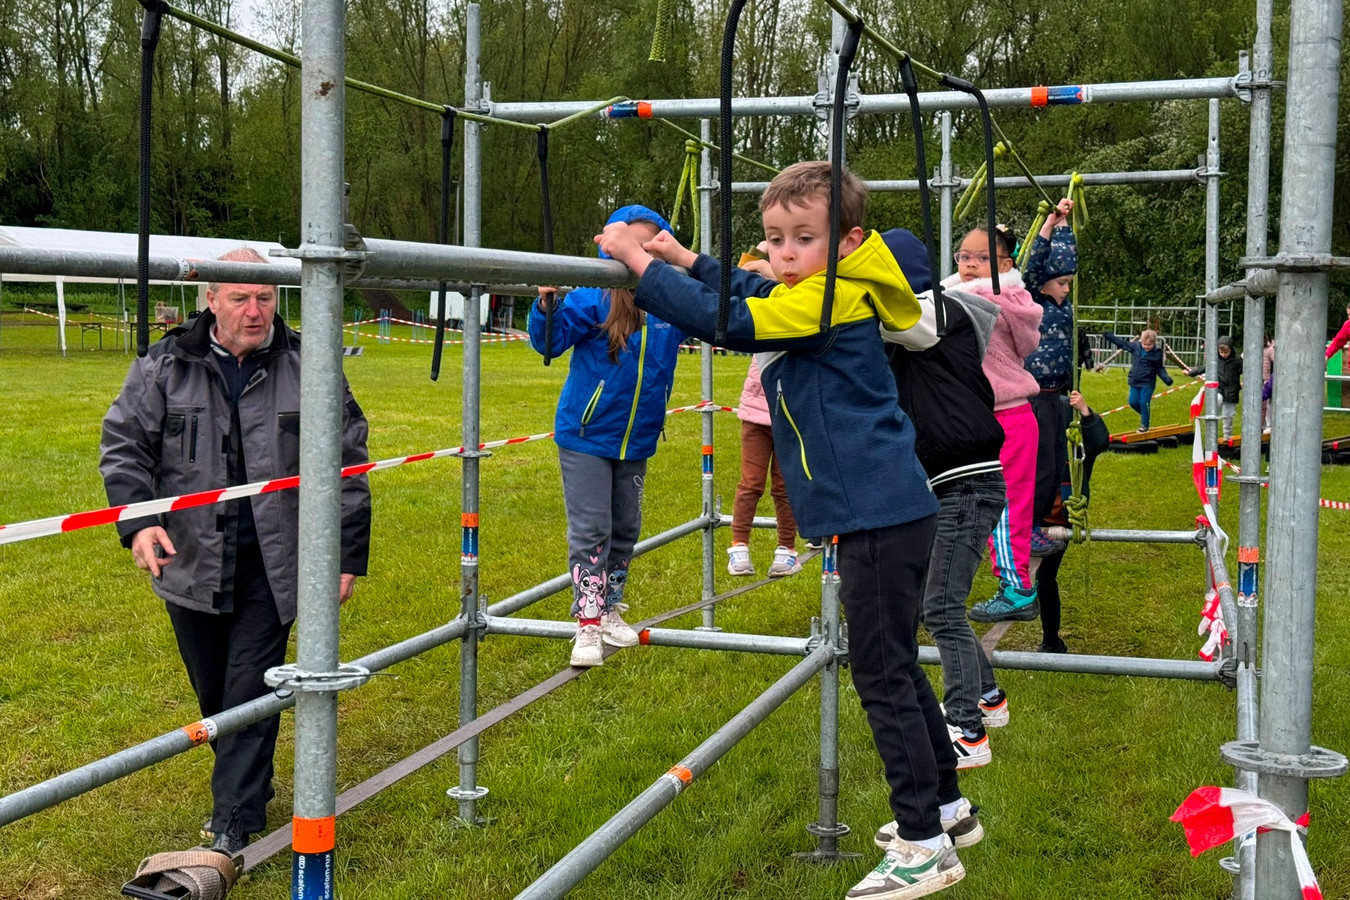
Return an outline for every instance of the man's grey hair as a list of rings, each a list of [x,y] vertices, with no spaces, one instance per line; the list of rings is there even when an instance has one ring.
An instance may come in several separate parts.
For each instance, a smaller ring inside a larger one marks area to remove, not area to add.
[[[216,258],[217,260],[261,264],[269,264],[268,260],[250,246],[242,246],[230,250]],[[213,281],[207,284],[208,291],[214,294],[219,292],[221,283]]]

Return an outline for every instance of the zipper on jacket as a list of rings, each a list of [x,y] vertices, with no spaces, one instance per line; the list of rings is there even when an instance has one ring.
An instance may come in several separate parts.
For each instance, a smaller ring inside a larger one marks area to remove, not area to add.
[[[645,353],[648,331],[645,319],[641,332],[637,379],[630,411],[630,415],[626,431],[621,445],[619,457],[621,460],[626,459],[626,450],[634,423],[642,387],[644,369]]]
[[[189,459],[189,463],[195,463],[195,456],[197,444],[198,430],[198,415],[194,414],[191,418],[190,430]]]
[[[776,384],[779,409],[781,410],[798,439],[802,466],[808,480],[813,480],[808,464],[804,440],[801,433],[792,417],[785,401],[780,379]]]
[[[584,436],[585,426],[590,422],[602,393],[606,382],[602,379],[599,383],[593,394],[584,408],[580,423],[579,436]]]

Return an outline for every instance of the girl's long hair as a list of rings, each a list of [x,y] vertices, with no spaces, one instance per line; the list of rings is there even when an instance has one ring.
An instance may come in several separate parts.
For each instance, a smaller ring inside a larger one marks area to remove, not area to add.
[[[631,336],[639,330],[645,321],[645,312],[635,306],[635,293],[632,289],[616,288],[605,291],[610,301],[608,314],[600,327],[607,334],[609,346],[608,355],[611,363],[617,363],[620,355],[624,352]]]
[[[607,289],[606,293],[610,302],[608,314],[600,327],[607,335],[609,344],[608,355],[611,362],[616,363],[626,348],[629,340],[644,324],[646,313],[635,306],[635,293],[632,289]],[[662,229],[658,223],[643,219],[634,219],[628,224],[646,223],[658,232]]]

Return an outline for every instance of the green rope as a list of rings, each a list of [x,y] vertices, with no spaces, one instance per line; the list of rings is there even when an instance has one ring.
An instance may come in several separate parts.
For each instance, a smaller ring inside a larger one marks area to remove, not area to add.
[[[671,34],[675,10],[675,0],[657,0],[656,21],[648,61],[662,63],[666,63],[666,53]]]
[[[960,196],[953,214],[954,219],[962,219],[969,213],[977,208],[977,202],[985,186],[988,176],[986,169],[986,164],[982,163],[973,176]],[[1008,155],[1009,150],[1008,145],[1001,141],[994,148],[993,154],[996,161],[1001,159]],[[988,223],[992,226],[996,223]]]
[[[696,141],[700,147],[705,147],[714,152],[720,152],[719,146],[710,142],[703,141],[696,135],[664,118],[654,118],[650,121],[658,122],[680,134],[688,140]],[[766,163],[733,152],[733,157],[738,161],[761,168],[774,175],[778,174],[780,170]]]
[[[1004,145],[1012,159],[1032,187],[1040,194],[1044,201],[1054,207],[1054,201],[1039,183],[1034,175],[1017,152],[1012,143],[1006,136],[996,122],[991,118],[991,122],[1000,139],[1000,143]]]
[[[701,146],[699,140],[686,140],[685,147],[686,154],[670,221],[672,232],[678,227],[679,219],[685,195],[689,196],[691,215],[693,221],[691,247],[698,247],[700,235],[700,204],[698,187]]]
[[[1066,431],[1066,437],[1069,447],[1069,466],[1071,486],[1071,495],[1064,504],[1067,517],[1072,530],[1072,540],[1076,543],[1084,543],[1090,540],[1088,525],[1088,503],[1082,492],[1084,461],[1081,416],[1078,410],[1074,408],[1072,419]],[[1078,288],[1078,275],[1076,270],[1071,283],[1070,297],[1073,325],[1071,332],[1072,376],[1071,381],[1073,391],[1079,391],[1081,384],[1079,351]],[[1078,215],[1083,194],[1082,177],[1075,171],[1070,178],[1068,197],[1075,202],[1069,217],[1070,224],[1075,236],[1086,223],[1086,214]]]
[[[1054,209],[1053,204],[1043,200],[1038,203],[1037,214],[1024,240],[1022,241],[1016,261],[1021,272],[1025,273],[1029,264],[1030,254],[1030,249],[1036,237],[1045,223],[1049,215]]]

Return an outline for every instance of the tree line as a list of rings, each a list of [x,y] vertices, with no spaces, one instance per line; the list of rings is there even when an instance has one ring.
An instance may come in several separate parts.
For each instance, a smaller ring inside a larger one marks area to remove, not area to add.
[[[132,231],[136,220],[141,5],[133,0],[0,0],[0,213],[3,223]],[[913,0],[904,4],[866,0],[857,4],[871,25],[928,65],[991,87],[1232,76],[1255,31],[1253,0],[1218,6],[1206,0]],[[299,73],[169,17],[156,58],[153,85],[152,229],[166,233],[299,241]],[[649,61],[656,0],[495,0],[482,5],[482,73],[497,101],[640,99],[716,96],[726,3],[721,0],[677,4],[665,62]],[[1190,299],[1202,286],[1204,199],[1199,185],[1091,188],[1092,227],[1083,242],[1083,288],[1094,298],[1173,303]],[[639,201],[671,213],[684,157],[684,138],[657,122],[590,120],[556,131],[549,142],[555,241],[558,253],[590,254],[590,239],[613,206]],[[1194,168],[1206,145],[1205,101],[996,110],[999,124],[1036,173]],[[440,201],[440,120],[435,113],[348,91],[346,163],[353,220],[363,234],[393,239],[436,240]],[[463,104],[465,4],[443,0],[347,0],[347,74],[437,104]],[[750,0],[742,17],[734,79],[739,96],[814,95],[829,46],[829,7],[804,0]],[[538,251],[543,241],[534,134],[492,125],[484,131],[483,244]],[[1248,120],[1246,105],[1225,100],[1222,117],[1222,278],[1238,277],[1235,262],[1244,253]],[[866,178],[913,178],[914,154],[908,114],[853,118],[846,152],[853,168]],[[733,145],[743,154],[776,166],[823,155],[823,121],[801,117],[739,119]],[[292,53],[300,52],[299,4],[291,0],[255,0],[253,13],[264,42]],[[899,91],[896,65],[864,43],[855,67],[863,93]],[[869,206],[869,225],[919,227],[918,200],[912,195],[876,195]],[[972,174],[983,154],[975,115],[956,113],[954,155],[962,173]],[[1350,152],[1338,160],[1335,252],[1350,253]],[[239,0],[179,0],[180,8],[230,27],[244,14]],[[1035,194],[1009,190],[1000,194],[1000,219],[1023,230],[1034,215]],[[758,222],[753,197],[737,197],[736,245],[755,241]],[[1272,154],[1272,210],[1277,210],[1284,103],[1277,91]],[[1277,75],[1284,71],[1287,11],[1276,20]],[[936,120],[929,118],[928,160],[938,159]],[[1350,101],[1350,67],[1342,66],[1341,109]],[[1339,116],[1341,148],[1350,148],[1350,116]],[[742,165],[736,178],[763,177]]]

